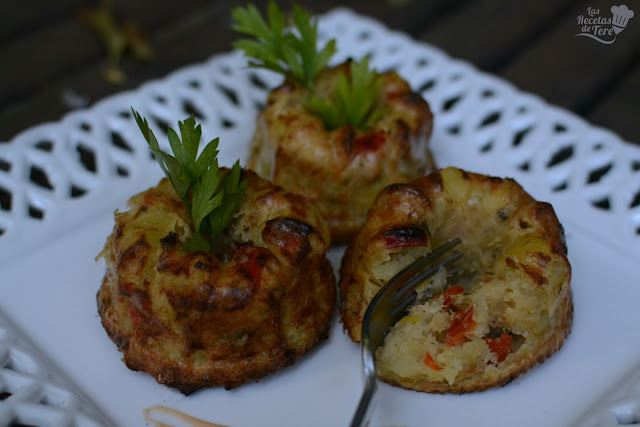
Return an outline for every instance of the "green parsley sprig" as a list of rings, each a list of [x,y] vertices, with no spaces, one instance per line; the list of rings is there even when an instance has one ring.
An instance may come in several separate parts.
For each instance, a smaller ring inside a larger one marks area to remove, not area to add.
[[[375,69],[369,69],[368,60],[365,56],[360,62],[351,62],[349,77],[344,74],[339,75],[334,96],[330,98],[323,98],[313,95],[305,105],[305,108],[322,119],[328,129],[333,130],[348,124],[360,129],[367,129],[381,118],[383,111],[375,106],[382,82]]]
[[[293,18],[298,34],[293,33],[286,28],[286,17],[274,1],[268,3],[267,17],[268,22],[264,20],[257,8],[251,3],[246,8],[240,7],[232,9],[231,13],[234,21],[233,29],[256,39],[242,39],[233,43],[234,47],[242,50],[255,60],[249,62],[249,66],[269,69],[294,79],[311,89],[316,75],[324,68],[335,51],[335,40],[330,40],[318,53],[317,48],[317,23],[312,21],[310,15],[300,7],[294,4],[293,13]]]
[[[332,130],[348,124],[360,129],[365,129],[379,119],[382,113],[375,109],[375,104],[381,85],[381,80],[375,69],[370,70],[367,58],[351,64],[350,77],[341,75],[337,83],[335,93],[327,98],[320,96],[315,89],[314,80],[318,73],[325,68],[336,50],[334,38],[317,51],[317,24],[306,11],[297,5],[293,5],[293,20],[296,32],[286,27],[286,17],[274,1],[269,1],[266,21],[252,3],[245,7],[234,8],[231,13],[234,21],[233,30],[250,36],[254,39],[242,39],[235,42],[233,46],[244,51],[247,56],[254,59],[249,61],[249,66],[270,69],[299,82],[311,92],[310,100],[305,103],[305,109],[322,119],[326,128]]]
[[[238,160],[233,166],[230,172],[224,175],[220,172],[217,159],[219,138],[210,141],[198,157],[198,151],[202,133],[201,126],[196,124],[194,117],[192,116],[179,123],[180,136],[170,127],[167,132],[168,137],[174,156],[162,151],[154,134],[145,118],[132,108],[132,112],[139,127],[160,166],[184,204],[191,218],[193,234],[182,248],[187,251],[210,251],[215,248],[218,239],[234,215],[242,198],[248,180],[240,181],[241,168]]]

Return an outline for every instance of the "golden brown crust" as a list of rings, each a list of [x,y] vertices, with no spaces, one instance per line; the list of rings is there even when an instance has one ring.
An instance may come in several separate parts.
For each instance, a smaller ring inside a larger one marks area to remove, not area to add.
[[[462,267],[470,278],[471,290],[462,293],[451,307],[441,294],[412,309],[407,317],[393,328],[377,355],[379,378],[394,385],[426,392],[445,393],[465,393],[503,385],[545,360],[561,347],[571,328],[573,309],[570,285],[571,269],[567,259],[564,232],[550,204],[536,201],[514,181],[474,174],[451,167],[406,184],[390,185],[379,194],[368,214],[366,223],[347,249],[341,268],[342,322],[354,342],[360,341],[362,318],[370,300],[384,282],[412,260],[449,239],[459,237],[463,242],[458,250],[464,254]],[[455,317],[471,307],[473,323],[462,340],[447,342]],[[489,341],[501,335],[508,336],[509,349],[501,361],[489,346]],[[412,231],[412,227],[424,230],[428,238]]]
[[[131,198],[129,211],[115,214],[116,224],[101,254],[107,262],[107,272],[97,296],[99,313],[106,331],[123,354],[123,359],[130,369],[146,371],[160,382],[188,394],[202,387],[222,386],[231,388],[249,381],[256,381],[281,367],[289,365],[326,337],[335,301],[335,280],[325,253],[330,245],[328,228],[313,206],[300,196],[289,193],[260,178],[253,172],[244,171],[249,183],[237,214],[224,236],[228,243],[226,253],[185,252],[180,248],[190,233],[185,209],[165,178],[157,186]]]
[[[333,242],[347,242],[359,229],[374,198],[381,189],[392,183],[410,181],[434,168],[427,144],[432,129],[432,114],[427,103],[417,94],[395,72],[382,73],[383,82],[377,106],[387,112],[369,131],[359,131],[347,125],[332,131],[326,130],[321,120],[304,109],[303,105],[309,97],[308,91],[294,81],[287,81],[269,94],[266,108],[259,114],[255,133],[251,143],[248,166],[264,177],[292,192],[302,194],[315,203],[329,225]],[[317,92],[327,95],[332,92],[339,73],[348,72],[350,66],[348,62],[334,68],[322,71],[316,79]]]

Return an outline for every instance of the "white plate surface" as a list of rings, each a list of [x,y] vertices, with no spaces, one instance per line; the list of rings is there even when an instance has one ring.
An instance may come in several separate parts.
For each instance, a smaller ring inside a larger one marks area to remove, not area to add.
[[[256,112],[266,95],[265,86],[274,86],[280,79],[270,73],[245,69],[243,56],[235,51],[185,69],[131,92],[108,99],[90,109],[73,113],[59,123],[41,125],[22,134],[0,149],[0,159],[11,167],[0,168],[0,190],[11,194],[11,206],[0,210],[0,338],[0,420],[0,426],[15,421],[63,426],[113,424],[125,426],[144,425],[143,409],[162,404],[210,421],[233,426],[347,426],[362,388],[359,348],[348,339],[335,317],[329,340],[291,366],[260,381],[229,391],[218,389],[203,390],[187,397],[156,383],[149,375],[128,371],[100,324],[95,298],[105,267],[94,261],[113,225],[113,211],[124,206],[128,197],[155,184],[161,174],[127,112],[130,106],[173,127],[195,108],[203,125],[204,138],[221,137],[221,163],[229,165],[238,157],[244,160]],[[566,230],[573,275],[575,314],[573,330],[562,349],[548,361],[503,388],[460,396],[423,394],[382,385],[373,425],[452,426],[617,425],[618,421],[640,419],[640,317],[637,307],[640,300],[640,150],[562,110],[553,107],[434,49],[343,9],[319,18],[322,37],[337,37],[339,52],[334,62],[369,54],[378,69],[394,68],[428,99],[435,114],[435,126],[432,145],[438,166],[454,165],[478,172],[514,177],[536,198],[552,202]],[[34,168],[45,174],[50,184],[46,189],[30,180]],[[343,248],[333,248],[330,256],[337,267]]]

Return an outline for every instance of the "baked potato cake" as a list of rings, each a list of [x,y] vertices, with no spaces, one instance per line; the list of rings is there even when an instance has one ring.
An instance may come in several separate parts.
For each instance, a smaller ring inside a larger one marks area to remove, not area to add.
[[[332,269],[325,255],[330,245],[329,229],[313,205],[301,196],[290,193],[245,169],[241,177],[249,181],[237,212],[221,237],[223,250],[214,253],[205,251],[186,252],[182,246],[192,233],[187,210],[167,179],[162,179],[158,186],[133,196],[129,201],[129,210],[115,213],[115,225],[100,255],[106,262],[106,273],[97,297],[99,312],[104,328],[123,354],[123,360],[130,369],[148,372],[159,382],[188,394],[202,387],[222,386],[231,388],[249,381],[256,381],[282,367],[289,365],[326,337],[335,302],[335,281]],[[230,172],[220,169],[223,175]]]
[[[380,87],[373,109],[380,113],[369,128],[363,130],[347,124],[332,130],[327,129],[322,119],[307,109],[312,93],[302,83],[290,78],[268,95],[266,106],[258,115],[255,133],[250,144],[248,166],[259,174],[290,191],[304,195],[314,203],[328,223],[333,242],[347,242],[362,227],[366,213],[378,192],[389,184],[410,181],[433,169],[433,161],[428,148],[428,141],[432,128],[432,114],[426,101],[418,94],[412,91],[408,83],[394,72],[380,74]],[[350,75],[353,62],[348,61],[336,67],[323,69],[314,79],[315,96],[328,99],[334,95],[340,75]]]
[[[465,255],[453,265],[463,271],[456,282],[449,283],[444,267],[418,291],[417,303],[390,331],[375,356],[379,378],[393,385],[426,392],[449,393],[466,393],[503,385],[545,360],[561,347],[571,328],[573,308],[570,285],[571,269],[568,259],[563,229],[550,204],[536,201],[512,179],[503,179],[471,173],[455,168],[447,168],[406,184],[390,185],[379,194],[368,214],[366,223],[347,249],[341,268],[342,322],[354,342],[360,341],[362,320],[367,306],[379,289],[405,266],[449,240],[458,237],[463,241],[454,251]],[[430,297],[425,288],[442,286],[446,291]]]

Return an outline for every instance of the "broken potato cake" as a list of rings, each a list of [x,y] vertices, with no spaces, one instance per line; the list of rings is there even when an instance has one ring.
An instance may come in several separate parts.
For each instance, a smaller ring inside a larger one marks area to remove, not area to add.
[[[393,385],[426,392],[449,393],[466,393],[503,385],[542,362],[561,347],[571,328],[573,308],[570,284],[571,268],[568,259],[563,229],[550,204],[536,201],[514,181],[471,173],[455,168],[447,168],[406,184],[391,185],[380,193],[368,214],[366,223],[348,248],[341,267],[342,321],[353,341],[360,342],[362,321],[367,306],[379,289],[405,266],[451,239],[460,238],[463,242],[453,250],[464,256],[448,269],[459,268],[462,273],[449,279],[445,267],[417,289],[417,302],[390,331],[375,356],[379,378]]]

